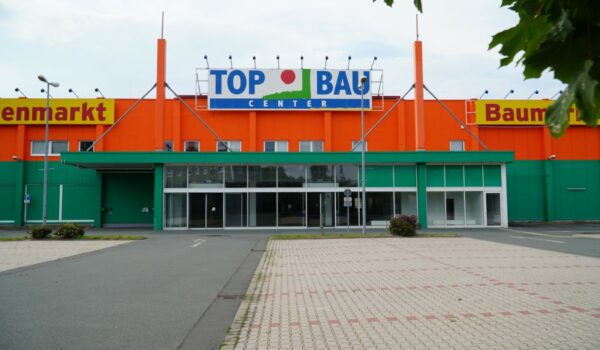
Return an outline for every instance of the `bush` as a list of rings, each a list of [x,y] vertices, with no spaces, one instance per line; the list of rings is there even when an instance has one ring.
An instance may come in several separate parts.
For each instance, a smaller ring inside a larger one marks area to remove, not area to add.
[[[415,216],[409,216],[403,215],[399,216],[393,217],[390,221],[388,228],[389,232],[393,235],[401,236],[405,237],[416,236],[417,220]]]
[[[66,223],[60,226],[59,226],[54,235],[55,236],[62,239],[74,239],[82,237],[84,234],[85,230],[84,226],[72,223]]]
[[[30,234],[31,238],[36,240],[39,239],[44,239],[48,237],[51,234],[52,230],[50,227],[41,225],[40,226],[36,226],[32,227],[28,230],[29,235]]]

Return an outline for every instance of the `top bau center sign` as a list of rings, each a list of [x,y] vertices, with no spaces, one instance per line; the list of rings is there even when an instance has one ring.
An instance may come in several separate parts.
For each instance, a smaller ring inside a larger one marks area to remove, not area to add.
[[[234,110],[274,110],[278,109],[297,110],[360,109],[362,105],[366,110],[371,108],[370,70],[326,70],[304,69],[209,69],[209,76],[208,103],[209,109]],[[362,76],[367,78],[363,88],[364,94],[361,95],[360,82]]]

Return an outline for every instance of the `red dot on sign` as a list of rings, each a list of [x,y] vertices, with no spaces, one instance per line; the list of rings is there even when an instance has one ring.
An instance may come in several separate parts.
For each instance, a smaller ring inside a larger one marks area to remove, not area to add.
[[[290,70],[284,70],[281,74],[281,80],[286,84],[290,84],[295,81],[295,75],[294,71]]]

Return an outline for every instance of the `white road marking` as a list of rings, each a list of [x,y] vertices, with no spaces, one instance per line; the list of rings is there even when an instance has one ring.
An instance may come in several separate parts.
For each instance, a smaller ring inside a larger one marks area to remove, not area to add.
[[[206,241],[203,239],[195,239],[194,242],[194,244],[189,247],[193,248],[197,247]]]
[[[528,237],[514,236],[510,236],[511,238],[524,239],[538,240],[545,241],[549,242],[556,243],[564,244],[566,242],[561,241],[545,239],[540,238]]]
[[[533,235],[557,238],[571,238],[574,236],[562,236],[546,234],[528,231],[518,230],[506,228],[502,228],[500,229],[518,233]]]

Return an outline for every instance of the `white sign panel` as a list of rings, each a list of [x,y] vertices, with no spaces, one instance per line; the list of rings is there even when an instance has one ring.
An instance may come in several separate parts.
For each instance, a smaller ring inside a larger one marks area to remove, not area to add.
[[[313,110],[360,109],[361,105],[366,109],[371,109],[370,76],[370,70],[327,70],[305,69],[209,69],[208,109],[242,110],[274,110],[278,109],[297,110]],[[364,94],[361,98],[360,80],[363,76],[367,78],[363,88]]]

